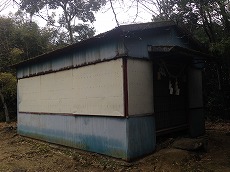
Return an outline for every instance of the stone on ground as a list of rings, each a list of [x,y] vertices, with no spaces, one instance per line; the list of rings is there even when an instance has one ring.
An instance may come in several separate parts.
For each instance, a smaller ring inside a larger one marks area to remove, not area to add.
[[[202,150],[207,151],[207,139],[203,138],[199,138],[195,139],[191,138],[182,138],[180,139],[175,141],[172,145],[173,148],[185,150],[192,151]]]

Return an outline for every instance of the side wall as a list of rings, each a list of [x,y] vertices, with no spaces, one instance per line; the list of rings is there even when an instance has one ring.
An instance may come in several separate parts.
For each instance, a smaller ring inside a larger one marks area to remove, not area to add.
[[[128,114],[129,116],[127,125],[128,155],[127,153],[128,160],[143,156],[144,155],[152,153],[155,150],[156,142],[155,118],[153,115],[154,111],[153,98],[153,68],[152,61],[143,60],[137,59],[127,59],[127,72],[128,106]]]
[[[143,155],[147,155],[151,153],[155,150],[156,144],[156,136],[155,121],[155,117],[152,115],[149,115],[145,116],[133,116],[128,119],[127,129],[128,145],[128,160],[143,156]]]
[[[154,113],[153,104],[153,66],[151,61],[142,60],[134,59],[128,59],[127,62],[127,68],[128,88],[128,114],[131,115],[137,115],[152,114]]]
[[[127,137],[126,133],[127,123],[127,119],[125,118],[104,117],[94,116],[67,116],[56,114],[40,114],[18,113],[18,130],[19,134],[29,137],[39,139],[53,143],[59,144],[76,148],[108,155],[119,158],[127,159]]]
[[[131,160],[152,153],[156,147],[155,132],[155,126],[154,115],[148,115],[153,113],[152,80],[152,64],[148,61],[144,61],[127,59],[127,72],[128,84],[124,85],[124,68],[123,59],[118,59],[110,61],[88,66],[42,75],[22,79],[18,79],[18,133],[22,135],[50,142],[108,155],[126,160]],[[124,86],[128,86],[128,94],[130,117],[124,117]]]
[[[124,106],[123,83],[123,74],[122,59],[118,59],[110,61],[73,69],[32,77],[21,79],[18,80],[18,102],[19,112],[34,113],[65,114],[69,115],[73,114],[88,115],[95,115],[118,116],[124,116]]]
[[[166,45],[171,46],[180,46],[186,48],[192,48],[190,43],[188,41],[187,35],[182,35],[176,31],[174,27],[168,26],[170,27],[161,28],[153,30],[146,30],[138,33],[132,34],[129,36],[125,38],[125,42],[124,42],[128,56],[133,57],[144,58],[148,58],[149,56],[147,48],[149,46],[147,45],[158,46]]]
[[[142,116],[126,118],[122,117],[89,116],[68,116],[56,114],[40,114],[18,113],[18,133],[22,135],[54,143],[103,154],[130,161],[139,157],[152,153],[155,149],[156,144],[155,133],[155,125],[154,116]]]

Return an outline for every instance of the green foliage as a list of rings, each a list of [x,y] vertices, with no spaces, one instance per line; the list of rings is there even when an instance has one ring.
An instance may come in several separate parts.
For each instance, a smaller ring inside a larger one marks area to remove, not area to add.
[[[3,94],[6,95],[7,95],[7,97],[9,100],[14,98],[16,95],[16,88],[17,80],[15,76],[14,76],[10,73],[0,73],[0,88]]]
[[[57,38],[57,33],[52,29],[40,28],[36,23],[27,21],[22,19],[22,14],[17,15],[12,17],[13,18],[8,18],[0,17],[0,71],[13,71],[9,66],[23,60],[37,56],[44,53],[55,49],[64,45],[61,43],[56,44]]]
[[[14,30],[13,20],[9,18],[0,18],[0,52],[0,71],[2,71],[6,70],[7,66],[9,66],[11,61],[11,58],[9,58],[11,54],[11,50],[13,46],[14,42],[13,36]]]
[[[15,119],[16,108],[17,110],[16,103],[17,98],[16,93],[16,79],[12,73],[16,72],[11,68],[9,66],[19,62],[20,61],[37,56],[46,52],[57,48],[64,45],[60,43],[56,45],[56,36],[52,29],[43,29],[39,27],[36,23],[28,21],[23,19],[23,13],[19,13],[15,16],[11,16],[11,18],[0,17],[0,94],[2,107],[1,105],[0,110],[0,114],[8,114],[6,113],[8,110],[10,115],[14,115]],[[3,119],[3,115],[0,118]]]
[[[230,44],[230,35],[228,38],[227,35],[224,35],[227,37],[224,37],[219,41],[215,43],[210,44],[210,51],[215,55],[221,57],[228,58],[229,60],[230,56],[230,48],[229,50]]]
[[[17,100],[17,81],[15,76],[14,76],[10,73],[0,73],[0,89],[2,94],[3,94],[6,104],[7,105],[10,116],[11,119],[16,118]],[[1,106],[0,107],[0,119],[4,119],[3,113],[4,115],[4,109],[3,104],[4,103],[0,102]]]
[[[214,43],[219,42],[222,38],[230,33],[230,15],[226,7],[226,0],[206,0],[208,1],[193,0],[189,1],[185,0],[157,0],[157,5],[159,10],[159,14],[154,16],[152,20],[172,20],[181,25],[185,25],[188,30],[192,32],[196,31],[198,29],[203,30],[203,35],[201,38],[201,40],[208,38],[208,43]]]
[[[230,34],[230,15],[229,11],[227,7],[229,7],[228,1],[222,0],[205,0],[207,1],[193,0],[189,1],[185,0],[157,0],[157,7],[159,10],[159,14],[153,16],[153,20],[172,20],[181,25],[194,34],[195,38],[209,46],[209,52],[216,58],[207,60],[207,65],[204,73],[205,83],[204,81],[205,103],[206,110],[208,117],[212,118],[217,116],[230,119],[230,107],[229,109],[230,101]]]
[[[65,28],[68,32],[69,37],[68,41],[69,43],[73,43],[86,38],[91,37],[94,33],[94,29],[90,27],[86,24],[87,25],[83,25],[81,22],[85,23],[86,22],[91,22],[91,23],[96,20],[95,19],[94,12],[98,11],[102,5],[104,5],[106,1],[104,0],[93,0],[89,1],[83,0],[79,1],[73,0],[36,0],[38,1],[30,0],[21,0],[20,7],[21,10],[24,10],[31,15],[31,19],[34,14],[39,14],[40,11],[46,8],[46,9],[57,10],[62,10],[62,14],[60,16],[58,20],[59,26]],[[54,18],[55,14],[54,12],[51,14],[47,14],[47,16],[42,15],[43,20],[45,17],[49,25],[54,25],[55,21]],[[74,24],[77,20],[78,24]],[[83,29],[78,29],[81,28]]]
[[[95,34],[95,30],[94,28],[89,26],[90,25],[84,24],[80,24],[78,25],[73,27],[73,31],[78,33],[79,34],[75,36],[75,40],[81,40],[79,41],[87,39],[91,37]]]
[[[24,23],[17,27],[16,34],[17,32],[17,37],[15,37],[15,43],[17,46],[17,48],[21,49],[23,53],[21,54],[24,59],[28,59],[29,58],[34,57],[48,51],[49,39],[49,35],[47,36],[45,31],[40,29],[37,24],[33,22],[28,22],[30,23]]]

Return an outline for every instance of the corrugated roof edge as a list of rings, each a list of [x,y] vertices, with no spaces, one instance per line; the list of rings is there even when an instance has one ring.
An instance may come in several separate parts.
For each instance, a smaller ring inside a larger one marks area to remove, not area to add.
[[[172,21],[162,21],[158,22],[154,22],[142,23],[125,25],[121,25],[113,29],[103,33],[97,35],[91,38],[78,42],[56,50],[42,54],[33,58],[20,62],[11,66],[16,68],[27,64],[32,63],[39,61],[43,59],[52,57],[60,53],[62,53],[78,47],[87,45],[94,42],[95,41],[102,40],[108,38],[112,38],[118,35],[122,36],[122,34],[130,32],[144,30],[157,28],[164,27],[173,26],[177,26],[180,30],[182,32],[186,32],[186,34],[194,43],[199,44],[199,41],[198,41],[190,34],[182,28]]]
[[[114,34],[115,35],[120,30],[115,28],[107,32],[100,34],[88,39],[72,44],[65,47],[48,52],[26,60],[20,62],[16,64],[14,64],[10,67],[17,67],[21,66],[34,62],[39,61],[43,59],[55,56],[57,54],[62,53],[68,51],[77,47],[83,46],[91,43],[95,41],[101,40],[102,38],[109,37],[106,35],[110,35]]]

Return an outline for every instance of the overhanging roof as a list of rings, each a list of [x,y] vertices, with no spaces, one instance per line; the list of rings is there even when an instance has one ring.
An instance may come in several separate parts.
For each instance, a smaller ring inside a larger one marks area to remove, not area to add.
[[[136,32],[138,31],[140,32],[145,31],[151,29],[162,28],[166,27],[175,26],[179,29],[179,31],[184,33],[186,32],[186,36],[190,39],[189,40],[197,45],[200,44],[199,42],[192,37],[192,35],[187,32],[178,26],[172,21],[164,21],[160,22],[153,22],[136,24],[124,25],[119,26],[111,30],[93,37],[76,43],[65,47],[60,49],[55,50],[41,55],[35,57],[21,62],[16,64],[12,65],[12,67],[18,67],[31,64],[34,63],[50,58],[54,57],[63,53],[66,53],[74,49],[80,48],[91,45],[92,44],[97,44],[103,41],[110,39],[115,39],[119,37],[125,36],[132,32]]]
[[[210,55],[202,52],[191,49],[186,48],[179,46],[153,46],[149,45],[148,48],[148,52],[154,54],[164,56],[166,55],[177,54],[185,55],[191,57],[197,57],[208,58],[212,58],[214,57]]]
[[[214,57],[208,54],[198,51],[191,49],[186,48],[178,46],[153,46],[149,45],[148,47],[148,51],[150,54],[150,58],[154,59],[155,60],[166,60],[174,63],[181,64],[192,64],[193,66],[194,67],[198,69],[203,69],[207,60],[211,60],[215,59]]]

